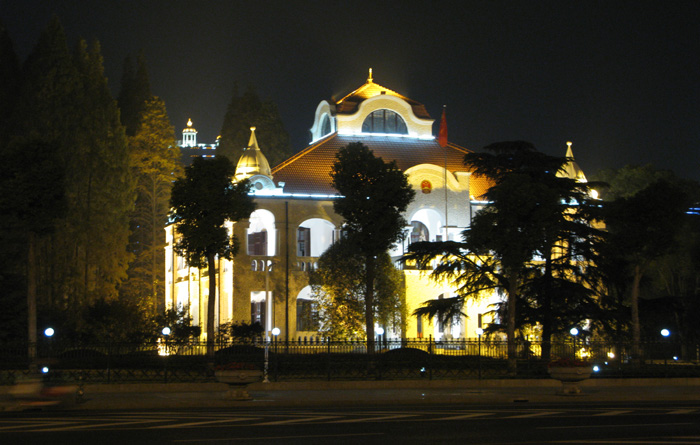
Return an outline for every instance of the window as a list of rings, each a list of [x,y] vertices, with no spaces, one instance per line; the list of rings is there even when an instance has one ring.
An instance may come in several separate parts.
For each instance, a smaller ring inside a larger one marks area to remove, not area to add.
[[[328,114],[324,114],[322,117],[321,126],[321,134],[322,136],[327,135],[332,132],[331,131],[331,123]]]
[[[317,331],[319,326],[318,318],[318,314],[315,301],[304,298],[297,298],[297,331]]]
[[[297,235],[298,245],[297,252],[297,256],[301,256],[303,257],[307,256],[311,256],[311,249],[310,228],[300,227],[299,226]]]
[[[393,111],[385,109],[377,110],[369,114],[362,124],[362,133],[368,133],[402,134],[408,134],[406,123],[400,115]]]
[[[248,236],[248,255],[267,255],[267,232],[264,230],[260,232],[250,233]]]
[[[429,235],[428,228],[422,223],[418,221],[412,221],[411,223],[412,229],[411,233],[410,242],[413,243],[423,241],[429,241]]]
[[[252,292],[251,295],[251,323],[260,323],[261,326],[266,327],[266,315],[265,311],[266,303],[264,292]]]

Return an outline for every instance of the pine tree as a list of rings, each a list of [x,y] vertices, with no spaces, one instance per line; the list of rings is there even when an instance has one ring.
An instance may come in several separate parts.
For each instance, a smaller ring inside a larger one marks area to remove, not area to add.
[[[220,144],[216,154],[226,156],[235,166],[245,147],[250,136],[250,126],[256,126],[256,134],[259,144],[272,167],[289,157],[292,153],[290,146],[289,136],[285,130],[278,111],[277,106],[274,102],[261,100],[253,87],[249,86],[244,95],[239,95],[237,86],[234,90],[233,96],[228,106],[222,127]]]
[[[137,65],[135,69],[131,57],[127,57],[124,62],[120,92],[118,98],[118,103],[121,113],[121,122],[126,128],[126,134],[129,136],[134,136],[138,130],[141,113],[145,110],[147,101],[153,99],[150,87],[150,83],[144,55],[142,50],[137,57]]]
[[[6,29],[0,21],[0,129],[4,128],[13,110],[20,78],[20,73],[19,62],[9,35]],[[0,153],[2,152],[0,147]]]
[[[156,98],[145,102],[145,107],[140,116],[138,129],[135,135],[129,139],[131,167],[137,182],[137,195],[135,208],[131,218],[132,233],[130,251],[136,256],[129,269],[129,278],[122,293],[141,301],[146,300],[157,312],[162,312],[164,293],[164,261],[163,250],[165,243],[165,233],[164,229],[167,219],[172,181],[182,175],[179,150],[176,145],[174,129],[169,120],[164,102],[160,99]]]

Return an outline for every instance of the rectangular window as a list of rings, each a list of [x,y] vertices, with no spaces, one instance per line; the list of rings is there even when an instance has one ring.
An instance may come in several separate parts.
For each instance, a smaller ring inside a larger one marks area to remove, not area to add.
[[[267,232],[265,231],[248,234],[248,255],[258,255],[263,256],[267,254]]]
[[[310,242],[311,244],[310,235],[310,228],[299,227],[297,235],[298,245],[297,252],[297,256],[306,257],[310,256]]]
[[[265,322],[266,311],[265,310],[266,306],[265,293],[263,292],[251,292],[251,323],[259,323],[264,329],[266,325]]]
[[[312,300],[300,298],[297,301],[297,331],[317,331],[319,326],[318,319],[318,315],[315,304]]]

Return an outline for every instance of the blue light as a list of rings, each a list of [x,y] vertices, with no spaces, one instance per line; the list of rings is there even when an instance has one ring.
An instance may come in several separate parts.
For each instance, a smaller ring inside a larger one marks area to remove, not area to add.
[[[49,372],[49,368],[46,366],[44,366],[41,371],[45,374]]]
[[[600,370],[599,366],[595,365],[594,367],[593,365],[593,371],[595,372],[599,372]]]

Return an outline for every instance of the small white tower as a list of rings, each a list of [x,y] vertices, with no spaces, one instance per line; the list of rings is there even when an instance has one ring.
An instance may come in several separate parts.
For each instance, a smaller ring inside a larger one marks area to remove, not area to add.
[[[196,137],[197,133],[196,129],[193,128],[191,119],[189,119],[187,124],[187,128],[183,129],[182,147],[197,147],[197,142]]]

